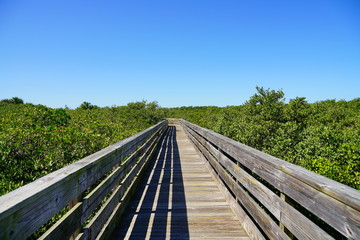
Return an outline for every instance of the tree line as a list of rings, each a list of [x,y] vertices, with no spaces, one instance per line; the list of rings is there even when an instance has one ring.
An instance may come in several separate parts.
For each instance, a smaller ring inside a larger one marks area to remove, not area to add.
[[[254,95],[242,105],[222,107],[211,106],[197,107],[162,108],[155,102],[142,101],[129,103],[125,106],[101,107],[85,102],[75,109],[54,109],[41,105],[25,104],[23,100],[17,97],[0,100],[0,196],[12,190],[95,152],[107,146],[139,132],[166,118],[182,118],[255,148],[360,190],[360,99],[345,101],[330,100],[308,103],[304,97],[298,97],[286,102],[284,92],[257,87]]]
[[[340,100],[330,100],[308,103],[304,97],[298,97],[286,103],[283,90],[278,91],[256,87],[257,92],[241,106],[215,107],[184,107],[168,109],[171,116],[182,118],[209,129],[264,152],[315,172],[322,175],[360,190],[360,97],[350,101]]]
[[[121,140],[137,133],[155,124],[166,117],[155,101],[149,103],[145,101],[130,103],[124,106],[100,108],[90,104],[83,104],[76,109],[54,109],[41,105],[35,105],[18,101],[7,101],[0,101],[0,195],[4,194],[84,157]]]

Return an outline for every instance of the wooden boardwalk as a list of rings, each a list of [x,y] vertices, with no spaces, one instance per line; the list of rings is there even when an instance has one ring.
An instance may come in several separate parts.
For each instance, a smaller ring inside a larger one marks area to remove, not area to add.
[[[240,240],[257,239],[261,240],[270,239],[288,240],[294,238],[311,240],[360,239],[360,191],[326,178],[310,171],[257,150],[182,119],[167,119],[141,132],[112,145],[0,197],[0,239],[32,239],[33,233],[39,230],[61,210],[69,210],[39,238],[56,240],[69,239],[85,240],[90,239],[230,239]]]
[[[124,216],[114,234],[112,239],[224,239],[245,240],[249,239],[246,233],[230,208],[227,202],[210,174],[203,161],[194,148],[183,129],[181,125],[170,125],[166,134],[161,143],[155,159],[150,165],[144,179],[139,187],[129,210]]]

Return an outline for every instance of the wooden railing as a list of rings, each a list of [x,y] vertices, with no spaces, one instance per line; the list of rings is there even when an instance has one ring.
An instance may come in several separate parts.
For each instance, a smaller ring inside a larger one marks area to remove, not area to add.
[[[108,147],[81,160],[43,177],[10,193],[0,197],[0,239],[21,239],[34,238],[34,233],[42,229],[44,225],[49,225],[48,221],[56,221],[45,233],[41,234],[40,239],[106,239],[122,213],[125,209],[130,195],[134,190],[147,163],[155,149],[159,139],[167,128],[167,119],[146,130],[122,141]],[[59,220],[54,219],[58,216]]]
[[[0,199],[0,239],[25,239],[29,238],[52,239],[107,239],[126,208],[130,198],[140,180],[145,168],[168,124],[182,124],[187,134],[204,158],[208,167],[213,173],[231,206],[244,228],[252,239],[360,239],[360,192],[344,185],[259,151],[181,119],[169,119],[127,139],[115,144],[3,196]]]
[[[245,229],[252,239],[360,239],[360,192],[354,189],[264,153],[186,121],[181,121],[190,138],[206,160],[208,165],[218,180],[233,210],[241,220]]]

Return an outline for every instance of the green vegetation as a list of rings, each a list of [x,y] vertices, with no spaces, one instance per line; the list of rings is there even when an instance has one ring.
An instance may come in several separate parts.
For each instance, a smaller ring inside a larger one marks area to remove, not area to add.
[[[360,99],[355,99],[351,101],[340,101],[330,100],[313,103],[308,103],[305,98],[298,97],[286,103],[283,92],[257,87],[257,92],[244,104],[240,106],[216,107],[196,107],[160,108],[156,102],[149,102],[143,101],[130,103],[126,106],[101,108],[86,101],[75,110],[65,109],[53,109],[40,105],[24,104],[23,100],[19,98],[7,99],[0,101],[0,195],[4,194],[51,172],[58,169],[114,143],[139,132],[167,117],[175,117],[182,118],[265,152],[360,190]]]
[[[53,109],[40,105],[10,103],[3,100],[0,104],[0,196],[12,190],[95,152],[107,146],[137,133],[155,124],[164,118],[163,110],[159,109],[157,103],[138,102],[130,103],[126,106],[101,108],[95,107],[86,108],[80,107],[75,110],[63,109]]]
[[[342,101],[328,100],[310,104],[302,96],[291,100],[286,104],[283,91],[266,90],[257,86],[257,92],[244,104],[240,106],[231,106],[222,108],[210,107],[193,107],[169,109],[170,116],[182,118],[255,148],[282,159],[301,166],[322,175],[360,190],[360,98],[349,101]]]
[[[5,103],[20,104],[24,104],[24,101],[21,99],[17,97],[13,97],[12,99],[4,99],[0,101],[0,105],[1,103]]]

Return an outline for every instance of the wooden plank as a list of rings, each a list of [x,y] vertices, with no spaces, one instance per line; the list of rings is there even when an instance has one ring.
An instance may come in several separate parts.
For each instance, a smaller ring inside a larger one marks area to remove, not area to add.
[[[103,206],[87,226],[89,230],[88,232],[92,234],[89,237],[89,239],[95,239],[104,226],[109,217],[112,213],[118,202],[123,196],[127,188],[131,185],[135,178],[138,173],[138,171],[142,169],[143,165],[147,159],[145,153],[134,167],[130,171],[121,183],[121,185],[116,189],[112,195]]]
[[[123,198],[124,194],[129,194],[130,191],[126,190],[130,185],[131,187],[137,175],[143,169],[143,165],[147,162],[155,148],[157,141],[153,141],[151,146],[148,148],[146,150],[140,158],[135,166],[130,171],[121,183],[122,190],[119,187],[118,191],[115,191],[105,204],[95,216],[91,222],[86,226],[87,231],[84,232],[88,233],[83,236],[89,239],[93,239],[97,238],[99,233],[101,233],[103,228],[107,226],[103,224],[105,224],[110,216],[114,214],[113,213],[114,209],[117,208],[119,198]],[[162,135],[160,134],[159,138]]]
[[[30,235],[50,219],[54,215],[77,197],[102,176],[109,171],[126,156],[134,150],[142,142],[158,130],[166,126],[166,121],[164,121],[142,132],[106,148],[85,158],[41,178],[10,193],[0,197],[0,235],[0,239],[14,239],[25,238]]]
[[[68,212],[58,221],[45,233],[38,239],[41,240],[56,240],[69,239],[73,235],[75,231],[79,229],[81,225],[81,214],[83,206],[83,202],[79,202]]]
[[[215,180],[230,206],[233,211],[239,220],[240,220],[241,224],[249,236],[251,240],[265,240],[265,238],[254,223],[253,222],[248,215],[237,202],[236,200],[228,190],[224,184],[224,182],[219,179],[216,172],[214,170],[210,164],[205,157],[204,155],[203,158],[206,163],[206,167],[208,168],[212,175],[214,180]]]
[[[84,228],[88,230],[84,232],[88,234],[85,239],[95,239],[96,237],[103,227],[103,226],[113,211],[113,210],[116,206],[126,191],[127,188],[131,182],[130,182],[135,175],[140,165],[136,165],[134,169],[131,172],[126,178],[124,182],[116,188],[114,192],[111,196],[107,201],[97,213],[91,221],[91,222]]]
[[[219,147],[223,151],[228,154],[262,178],[290,197],[295,200],[304,207],[340,232],[345,236],[351,239],[360,239],[360,203],[360,192],[349,187],[326,178],[302,168],[271,156],[215,133],[184,121],[184,125],[192,129],[209,141]]]
[[[235,148],[234,151],[238,151],[240,150],[246,154],[253,155],[257,157],[259,161],[265,162],[270,165],[278,168],[275,169],[283,171],[308,184],[319,191],[329,195],[336,199],[357,210],[360,211],[360,195],[359,191],[345,185],[332,180],[298,166],[282,160],[257,150],[226,137],[183,120],[186,126],[201,134],[205,138],[211,142],[218,145],[223,150],[230,148]],[[232,153],[230,149],[227,152]]]
[[[197,140],[195,136],[193,135],[194,142],[209,162],[210,164],[215,170],[222,181],[223,181],[225,186],[232,191],[233,194],[237,196],[241,203],[245,208],[251,215],[253,219],[255,219],[257,223],[270,239],[289,239],[285,233],[281,231],[279,227],[253,199],[233,180],[231,176],[228,175],[224,169],[205,148],[205,147],[200,144]]]
[[[123,197],[118,205],[114,209],[111,215],[108,220],[104,225],[102,229],[96,239],[101,240],[109,239],[116,226],[121,218],[122,215],[127,208],[135,192],[138,185],[143,178],[144,173],[147,168],[150,161],[155,151],[156,147],[156,145],[154,145],[151,149],[149,154],[144,158],[145,162],[139,171],[139,172],[129,187],[127,191]]]
[[[204,139],[197,135],[197,140],[218,160],[220,164],[236,178],[252,195],[256,197],[258,201],[262,203],[280,222],[281,219],[283,223],[298,239],[333,239],[332,237],[291,206],[289,205],[273,192],[233,162]]]
[[[89,216],[98,206],[109,193],[120,181],[123,177],[133,166],[136,162],[138,157],[146,152],[146,150],[157,142],[157,137],[161,136],[161,131],[159,134],[155,134],[144,144],[135,152],[131,156],[126,159],[126,161],[119,166],[106,178],[91,192],[83,199],[81,204],[77,204],[74,210],[70,211],[70,213],[64,216],[52,227],[40,238],[42,239],[66,239],[73,235],[81,226]]]
[[[191,145],[189,140],[181,127],[176,126],[176,133],[174,127],[171,128],[166,137],[162,145],[162,149],[153,163],[153,167],[146,175],[148,179],[144,181],[135,197],[129,210],[129,215],[123,217],[120,226],[117,228],[113,239],[122,239],[128,237],[132,239],[195,239],[199,238],[208,239],[249,239],[246,233],[232,211],[228,204],[208,172],[204,172],[205,166],[200,157]],[[186,151],[192,153],[185,158],[176,152],[183,152],[178,142],[186,142]],[[187,167],[183,168],[183,161],[186,162]]]
[[[121,200],[114,209],[111,215],[103,227],[96,239],[108,239],[111,235],[120,219],[123,213],[129,204],[129,200],[131,199],[134,192],[140,181],[143,177],[145,171],[156,149],[157,144],[153,144],[149,149],[151,149],[149,154],[144,154],[143,158],[145,161],[144,165],[143,165],[139,171],[139,173],[132,182],[124,195]]]
[[[110,175],[100,184],[85,198],[87,202],[87,209],[83,213],[82,218],[85,220],[95,209],[101,202],[105,197],[115,186],[122,179],[125,174],[131,170],[138,160],[138,158],[149,150],[153,146],[157,143],[158,138],[162,135],[161,131],[160,133],[155,134],[144,144],[135,152],[128,157],[125,162],[120,165],[117,170]]]
[[[299,239],[335,239],[319,227],[291,206],[284,201],[278,196],[264,185],[245,171],[210,144],[205,141],[203,143],[208,151],[215,157],[224,168],[228,171],[260,202],[280,221]]]

